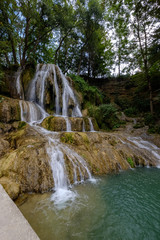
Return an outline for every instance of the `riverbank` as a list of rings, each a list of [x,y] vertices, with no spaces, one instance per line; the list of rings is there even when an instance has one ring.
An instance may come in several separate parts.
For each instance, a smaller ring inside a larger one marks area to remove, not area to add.
[[[10,198],[1,185],[0,186],[0,233],[1,239],[6,240],[40,240],[36,233],[33,230],[26,219],[24,217],[12,200]]]

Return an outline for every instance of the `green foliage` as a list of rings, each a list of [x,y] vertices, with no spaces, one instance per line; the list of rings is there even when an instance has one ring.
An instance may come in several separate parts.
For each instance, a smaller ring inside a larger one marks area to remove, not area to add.
[[[151,133],[156,133],[160,134],[160,124],[158,123],[159,117],[160,116],[152,115],[151,113],[147,113],[144,115],[144,119],[145,125],[149,126],[148,132]]]
[[[138,115],[138,110],[134,107],[130,107],[126,109],[125,110],[124,112],[126,116],[130,117],[134,117]]]
[[[150,113],[146,113],[144,116],[144,121],[146,125],[154,125],[156,121],[155,122],[155,117]]]
[[[24,127],[25,125],[26,127],[26,122],[22,121],[20,121],[18,127],[18,129],[20,129]]]
[[[160,134],[160,125],[156,124],[157,125],[150,125],[148,131],[149,133],[156,134],[154,133]]]
[[[1,87],[4,86],[4,71],[1,70],[1,67],[0,70],[0,85]]]
[[[61,136],[61,141],[65,143],[72,144],[74,144],[75,140],[74,141],[74,137],[72,133],[65,133],[65,134]]]
[[[94,86],[90,86],[84,79],[77,75],[72,74],[69,76],[73,79],[75,86],[76,90],[81,92],[83,96],[83,106],[85,106],[89,101],[89,103],[94,105],[98,105],[103,103],[103,98],[104,98],[102,93],[98,88]]]
[[[135,166],[134,162],[132,158],[133,157],[128,157],[127,160],[128,163],[130,164],[131,168],[134,168]]]
[[[120,97],[116,95],[114,101],[116,104],[120,106],[122,110],[128,109],[131,105],[131,103],[129,99],[125,97]]]
[[[98,107],[92,105],[88,108],[89,114],[90,116],[95,118],[100,128],[106,130],[112,129],[116,128],[120,126],[120,122],[117,117],[116,114],[117,110],[114,105],[110,104],[103,104]]]

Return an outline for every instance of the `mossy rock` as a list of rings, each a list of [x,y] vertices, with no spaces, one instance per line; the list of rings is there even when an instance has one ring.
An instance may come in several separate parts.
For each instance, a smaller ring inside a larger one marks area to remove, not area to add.
[[[74,133],[64,133],[63,136],[62,134],[60,138],[61,142],[62,142],[70,144],[74,144],[75,142]]]
[[[83,118],[85,126],[85,131],[90,131],[90,128],[89,119],[86,117]]]
[[[48,116],[50,117],[45,118],[41,124],[42,127],[48,130],[53,131],[66,131],[66,122],[64,118],[60,117]]]
[[[21,119],[20,111],[19,100],[14,99],[6,97],[2,97],[1,95],[0,110],[0,122],[7,123],[11,123],[15,121],[20,121]]]
[[[72,131],[76,131],[81,132],[83,128],[83,119],[81,118],[70,117],[69,120],[71,124],[71,127]]]
[[[33,79],[35,72],[35,66],[33,65],[28,65],[28,67],[27,65],[25,69],[22,73],[22,77],[21,75],[24,90],[25,94],[27,92],[30,81]]]

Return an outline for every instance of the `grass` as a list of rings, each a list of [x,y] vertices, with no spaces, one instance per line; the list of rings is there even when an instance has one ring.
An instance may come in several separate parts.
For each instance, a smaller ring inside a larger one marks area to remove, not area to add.
[[[134,168],[135,166],[134,162],[132,158],[133,157],[128,157],[127,160],[128,163],[130,164],[131,168]]]

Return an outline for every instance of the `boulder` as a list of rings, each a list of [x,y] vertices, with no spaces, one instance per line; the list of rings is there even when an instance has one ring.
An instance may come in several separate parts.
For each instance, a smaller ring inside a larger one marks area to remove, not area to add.
[[[64,117],[58,117],[50,116],[46,118],[45,118],[41,124],[42,127],[48,130],[53,131],[59,132],[64,131],[66,131],[66,121]],[[71,125],[71,130],[77,132],[82,132],[83,130],[83,125],[84,123],[85,131],[90,131],[90,125],[89,120],[88,118],[72,117],[68,117],[68,119]],[[93,125],[95,130],[98,131],[99,129],[95,119],[93,118],[91,118],[92,122]]]
[[[53,131],[66,131],[66,122],[64,118],[62,117],[58,117],[50,116],[46,118],[45,118],[41,124],[42,127],[48,130]]]
[[[54,185],[53,174],[50,163],[50,158],[48,153],[54,145],[63,152],[67,174],[71,183],[73,183],[75,173],[73,167],[73,165],[77,166],[77,178],[80,181],[80,173],[78,170],[79,168],[85,180],[89,176],[82,164],[79,167],[78,162],[82,162],[77,158],[82,157],[85,161],[92,174],[97,175],[102,175],[107,173],[116,172],[120,170],[125,170],[138,165],[147,166],[147,165],[156,166],[158,163],[152,153],[150,153],[145,149],[138,148],[134,143],[128,140],[130,136],[126,133],[114,132],[110,133],[102,132],[65,132],[49,136],[57,139],[53,141],[53,145],[50,144],[46,135],[41,134],[40,128],[32,127],[27,124],[16,131],[7,134],[1,138],[0,145],[0,182],[4,187],[8,193],[13,199],[17,198],[20,193],[31,192],[41,192],[50,191]],[[54,118],[53,116],[52,119],[55,125]]]
[[[83,129],[83,118],[77,118],[73,117],[75,118],[71,117],[70,116],[69,120],[71,124],[71,127],[72,131],[76,131],[81,132]]]
[[[20,121],[21,119],[20,111],[19,100],[15,99],[13,99],[6,97],[0,96],[0,122],[7,123],[12,123],[14,121]]]
[[[14,181],[13,181],[7,177],[3,177],[1,178],[0,179],[0,183],[11,198],[14,200],[19,196],[20,192],[20,185]]]
[[[7,139],[10,144],[10,150],[6,154],[1,157],[0,162],[0,182],[4,187],[10,196],[14,199],[22,192],[42,192],[49,191],[54,185],[53,181],[52,172],[50,165],[50,160],[49,160],[46,148],[46,139],[39,134],[39,133],[29,126],[27,125],[22,129],[17,131],[10,134]]]

